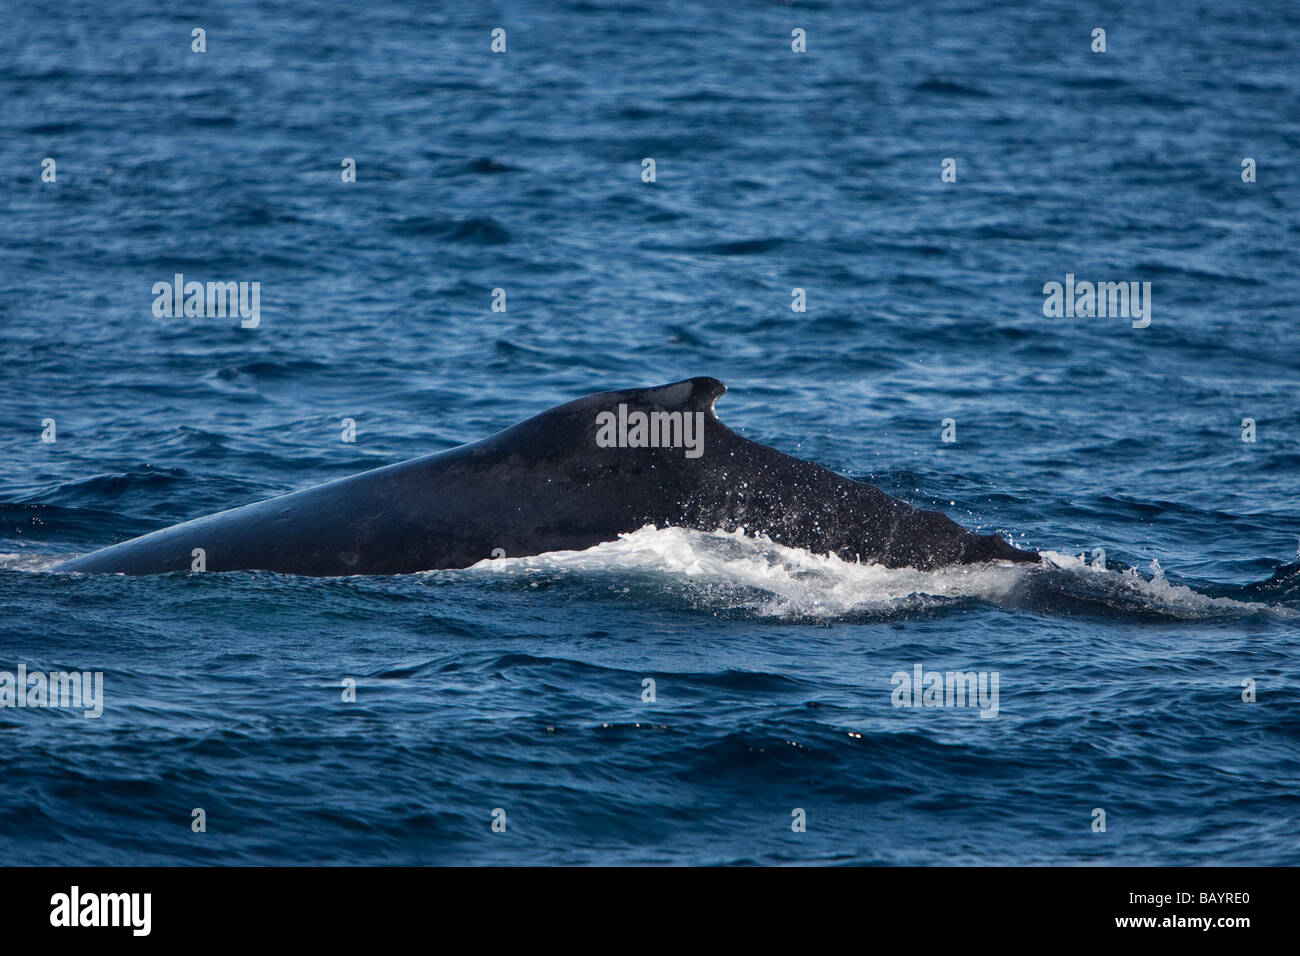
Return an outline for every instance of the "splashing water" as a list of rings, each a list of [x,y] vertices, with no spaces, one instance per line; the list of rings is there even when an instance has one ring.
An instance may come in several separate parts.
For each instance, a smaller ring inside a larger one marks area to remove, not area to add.
[[[900,614],[978,602],[1009,608],[1069,611],[1082,604],[1115,613],[1151,614],[1178,619],[1238,617],[1263,611],[1293,617],[1291,609],[1204,595],[1186,586],[1169,582],[1158,562],[1152,561],[1152,577],[1143,577],[1134,567],[1120,572],[1088,564],[1083,557],[1044,550],[1041,565],[1004,562],[954,566],[931,571],[849,562],[832,555],[818,555],[739,532],[705,532],[648,526],[585,550],[552,552],[528,557],[484,560],[469,572],[511,575],[548,574],[611,574],[656,576],[730,609],[779,618],[843,618]]]

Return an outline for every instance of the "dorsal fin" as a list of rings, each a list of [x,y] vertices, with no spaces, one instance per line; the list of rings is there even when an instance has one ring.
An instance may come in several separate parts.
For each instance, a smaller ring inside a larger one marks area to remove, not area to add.
[[[630,390],[624,393],[629,401],[665,410],[700,411],[713,414],[715,400],[727,391],[727,385],[712,377],[695,377],[666,385],[648,388]]]

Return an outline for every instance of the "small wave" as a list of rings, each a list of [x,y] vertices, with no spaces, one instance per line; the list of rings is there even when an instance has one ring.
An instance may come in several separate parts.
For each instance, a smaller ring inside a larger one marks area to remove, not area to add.
[[[461,168],[462,172],[474,174],[495,174],[521,172],[521,168],[510,164],[486,157],[482,157],[467,163]]]
[[[990,92],[978,86],[959,83],[932,77],[922,82],[913,85],[913,90],[922,93],[986,98],[993,96]]]
[[[399,220],[389,227],[392,232],[399,235],[426,236],[447,241],[484,245],[504,244],[512,239],[510,232],[493,219],[485,217],[456,220],[436,217],[416,216]]]
[[[289,379],[303,374],[314,375],[329,370],[329,365],[310,359],[260,359],[239,365],[229,366],[218,369],[214,374],[218,379],[229,381],[244,377],[271,379]]]
[[[697,244],[669,245],[645,245],[641,247],[653,251],[677,252],[695,254],[726,256],[741,256],[762,254],[780,248],[786,244],[787,240],[779,237],[762,238]]]

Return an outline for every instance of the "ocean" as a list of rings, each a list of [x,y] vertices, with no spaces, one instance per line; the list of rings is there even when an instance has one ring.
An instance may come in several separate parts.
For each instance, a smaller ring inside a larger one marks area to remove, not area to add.
[[[1146,3],[826,2],[212,2],[185,9],[127,0],[0,8],[0,342],[0,672],[102,674],[102,709],[0,706],[0,855],[25,864],[1300,864],[1300,587],[1251,588],[1295,556],[1300,535],[1300,272],[1300,13],[1293,4]],[[1044,566],[967,566],[928,572],[854,564],[735,534],[644,527],[598,547],[410,575],[316,579],[259,572],[128,577],[53,573],[59,560],[202,515],[476,440],[572,398],[707,374],[728,384],[718,416],[739,433],[1051,556]],[[259,284],[255,314],[175,315],[154,289],[183,281]],[[1130,309],[1053,309],[1050,283],[1123,283]],[[979,701],[908,691],[915,675],[979,674]]]

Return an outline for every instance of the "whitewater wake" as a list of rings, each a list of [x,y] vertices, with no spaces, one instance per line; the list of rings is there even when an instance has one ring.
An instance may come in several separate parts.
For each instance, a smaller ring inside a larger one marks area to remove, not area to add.
[[[1155,560],[1147,572],[1102,567],[1088,562],[1084,556],[1044,550],[1040,564],[1004,562],[951,566],[930,571],[851,562],[778,544],[764,537],[724,531],[710,532],[648,526],[584,550],[549,552],[529,557],[486,559],[464,570],[424,572],[413,577],[435,576],[451,580],[497,575],[533,583],[550,578],[593,582],[606,589],[680,599],[693,608],[773,618],[818,620],[907,616],[980,604],[1056,616],[1080,614],[1177,620],[1228,620],[1257,615],[1295,619],[1300,611],[1285,592],[1274,595],[1272,604],[1250,593],[1250,589],[1214,587],[1235,596],[1214,596],[1168,580]],[[46,572],[67,555],[0,554],[0,570]]]
[[[582,551],[556,551],[528,557],[487,559],[467,570],[472,573],[511,575],[553,574],[655,576],[703,595],[704,603],[722,602],[722,606],[780,618],[831,618],[889,615],[977,602],[1009,608],[1059,614],[1091,612],[1188,620],[1234,618],[1263,613],[1292,617],[1300,613],[1284,606],[1205,595],[1185,585],[1171,583],[1155,561],[1148,576],[1133,568],[1118,570],[1091,565],[1080,556],[1044,551],[1041,565],[1006,562],[954,566],[931,571],[849,562],[832,555],[819,555],[738,532],[706,532],[649,526]]]

